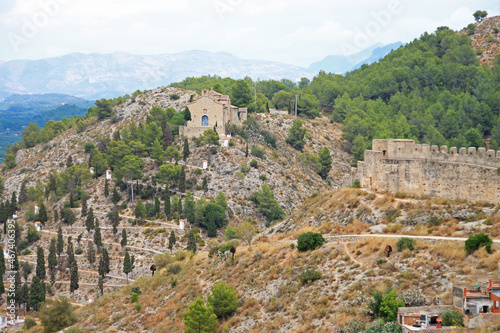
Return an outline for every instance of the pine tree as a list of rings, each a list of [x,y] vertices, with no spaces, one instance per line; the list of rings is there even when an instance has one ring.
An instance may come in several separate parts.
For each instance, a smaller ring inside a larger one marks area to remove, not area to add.
[[[79,283],[78,270],[78,266],[76,260],[72,262],[70,273],[70,292],[72,292],[73,293],[73,297],[74,299],[74,291],[78,289],[79,289]]]
[[[167,221],[169,216],[171,212],[171,205],[170,192],[167,185],[167,188],[164,197],[164,212],[166,216]]]
[[[188,140],[187,138],[184,139],[183,148],[183,159],[185,163],[186,165],[187,163],[187,158],[189,157],[190,153],[189,145]]]
[[[102,246],[102,241],[100,228],[99,223],[96,218],[95,225],[94,240],[94,244],[96,245],[98,249]]]
[[[60,256],[63,251],[64,247],[64,242],[63,238],[62,229],[60,225],[58,228],[57,242],[56,243],[57,255]]]
[[[173,248],[176,242],[176,237],[174,232],[172,230],[169,237],[169,242],[168,247],[172,254],[172,252]]]
[[[39,221],[43,224],[41,225],[45,225],[45,224],[48,220],[47,210],[45,205],[43,204],[45,203],[41,203],[40,205],[38,217],[38,221]]]
[[[87,215],[87,211],[88,213],[87,208],[88,210],[87,204],[87,200],[88,200],[85,196],[82,200],[81,215],[82,218],[85,218]]]
[[[286,137],[286,142],[291,145],[294,149],[301,151],[302,151],[305,145],[305,142],[304,137],[306,132],[306,128],[303,127],[303,123],[300,119],[296,119],[293,123],[288,132],[287,139]]]
[[[125,255],[123,265],[123,272],[126,274],[127,278],[127,284],[128,282],[128,274],[132,271],[131,260],[128,251],[125,251]]]
[[[48,266],[50,271],[53,272],[53,271],[57,266],[56,246],[56,239],[54,236],[51,240],[49,248],[48,261]]]
[[[127,246],[127,234],[125,229],[123,229],[122,232],[122,238],[120,243],[123,249],[124,248]]]
[[[159,140],[156,138],[153,144],[152,151],[153,149],[153,153],[151,156],[155,161],[157,165],[162,165],[165,159],[165,153]]]
[[[42,247],[38,246],[37,249],[37,260],[36,275],[42,282],[45,280],[46,274],[45,261],[44,256],[44,252]]]
[[[181,169],[179,177],[179,191],[182,193],[184,193],[186,188],[186,175],[185,168],[184,165]]]
[[[94,262],[96,261],[96,257],[95,252],[94,245],[93,243],[89,241],[88,243],[87,252],[87,259],[89,262],[92,268]]]
[[[167,149],[167,147],[171,146],[173,141],[172,132],[169,125],[167,123],[163,132],[163,149]]]
[[[117,205],[120,200],[121,200],[121,196],[116,189],[117,188],[113,188],[112,197],[112,199],[111,200],[114,205]]]
[[[91,207],[88,212],[85,223],[86,229],[88,232],[88,233],[95,228],[95,217],[93,212],[93,208]]]
[[[104,197],[105,195],[106,199],[109,195],[109,183],[107,178],[105,180]]]
[[[44,287],[38,276],[35,275],[32,280],[29,296],[29,304],[32,309],[33,307],[33,310],[38,311],[45,300],[45,296]]]
[[[204,302],[199,296],[196,300],[191,303],[189,307],[189,311],[184,313],[185,333],[204,333],[215,332],[217,321],[217,317],[214,313],[211,307],[205,306]]]

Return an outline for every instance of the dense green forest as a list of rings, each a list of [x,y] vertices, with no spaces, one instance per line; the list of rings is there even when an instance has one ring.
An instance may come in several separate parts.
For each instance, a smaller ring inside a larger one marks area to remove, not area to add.
[[[238,81],[214,76],[187,79],[172,86],[189,89],[211,88],[222,93],[229,94],[233,103],[238,106],[248,106],[252,112],[266,112],[269,107],[294,110],[295,95],[298,95],[298,115],[311,118],[318,116],[320,111],[335,121],[343,124],[344,148],[358,159],[362,159],[364,150],[371,148],[371,140],[375,138],[409,138],[424,143],[462,147],[487,145],[496,150],[500,142],[500,64],[493,68],[479,65],[476,54],[467,36],[441,26],[434,34],[425,33],[419,38],[393,52],[377,63],[363,66],[358,70],[342,75],[321,72],[311,81],[303,79],[297,84],[289,80],[253,82],[250,78]]]

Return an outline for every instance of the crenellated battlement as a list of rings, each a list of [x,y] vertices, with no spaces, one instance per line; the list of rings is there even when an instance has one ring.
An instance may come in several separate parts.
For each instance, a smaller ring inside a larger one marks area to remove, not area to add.
[[[361,186],[374,188],[378,190],[396,192],[403,192],[421,195],[437,196],[453,199],[463,199],[471,201],[487,201],[500,204],[500,175],[498,171],[500,166],[500,152],[473,147],[461,148],[442,146],[423,144],[416,144],[414,140],[392,139],[373,140],[372,149],[365,151],[365,162],[358,162],[358,167],[353,170],[354,177],[360,180]]]
[[[398,160],[413,159],[421,159],[430,160],[436,162],[444,162],[463,163],[489,167],[500,167],[500,151],[496,152],[493,150],[487,150],[483,147],[477,149],[474,147],[462,148],[452,147],[442,146],[423,144],[417,144],[412,140],[386,139],[373,140],[372,150],[364,153],[382,152],[382,159],[394,159]]]

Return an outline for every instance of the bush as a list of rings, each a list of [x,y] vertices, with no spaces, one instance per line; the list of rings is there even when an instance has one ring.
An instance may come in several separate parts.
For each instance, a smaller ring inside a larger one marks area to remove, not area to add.
[[[359,180],[357,178],[355,181],[354,179],[352,186],[350,187],[357,189],[357,188],[361,188],[361,185]]]
[[[472,35],[475,33],[476,28],[475,24],[472,23],[468,25],[466,29],[467,31],[467,35],[471,36]]]
[[[175,288],[177,284],[177,279],[172,279],[170,283],[172,288]]]
[[[76,248],[74,253],[78,255],[82,254],[83,253],[83,249],[81,248]]]
[[[275,136],[272,134],[268,132],[267,131],[264,135],[264,142],[270,146],[274,148],[276,148],[276,144],[277,140]]]
[[[197,175],[201,175],[202,174],[202,170],[198,168],[197,168],[194,173]]]
[[[95,150],[95,145],[92,143],[88,142],[84,144],[84,150],[86,154],[87,152],[87,154],[92,152],[93,150],[94,148]]]
[[[438,216],[433,215],[429,218],[428,223],[428,224],[433,226],[437,226],[441,225],[442,221]]]
[[[37,325],[37,323],[35,319],[31,317],[26,317],[24,322],[23,329],[26,330],[30,329],[32,327]]]
[[[240,171],[244,174],[247,174],[250,170],[250,168],[246,162],[243,162],[240,167]]]
[[[258,169],[258,163],[254,158],[250,163],[250,167]]]
[[[398,251],[404,251],[402,250],[408,249],[412,251],[414,250],[416,242],[414,239],[405,237],[403,237],[399,239],[396,245],[397,245]]]
[[[140,312],[142,309],[142,305],[140,303],[136,303],[134,306],[134,309],[138,312]]]
[[[70,300],[64,297],[60,297],[56,299],[47,299],[47,300],[42,307],[39,314],[39,317],[44,327],[44,333],[56,332],[66,327],[73,325],[77,320],[76,316],[73,313],[73,307],[70,302]]]
[[[211,289],[213,294],[208,296],[208,302],[211,306],[215,315],[219,318],[226,318],[235,312],[238,306],[238,299],[234,288],[227,284],[223,282],[213,286]]]
[[[313,269],[309,269],[301,273],[300,278],[300,280],[302,284],[306,284],[311,283],[317,280],[321,279],[321,273]]]
[[[173,264],[169,266],[167,271],[169,271],[167,272],[174,275],[177,274],[181,271],[181,265],[179,264]]]
[[[297,247],[299,251],[304,251],[313,250],[318,248],[322,246],[325,242],[325,240],[320,233],[307,232],[300,235],[297,240]]]
[[[449,310],[444,312],[443,312],[441,316],[442,320],[442,325],[445,326],[455,326],[464,327],[463,315],[457,311],[453,310]]]
[[[492,240],[487,234],[481,233],[479,234],[473,235],[468,238],[465,243],[465,249],[468,254],[470,254],[474,252],[480,248],[482,246],[484,246],[487,252],[491,254],[491,250]]]
[[[138,302],[138,294],[134,292],[132,292],[130,296],[130,302],[133,303]]]
[[[170,97],[170,99],[175,100],[181,99],[179,98],[181,97],[177,94],[171,94]]]
[[[253,146],[251,149],[251,155],[252,155],[259,158],[263,159],[265,156],[265,150],[257,146]]]
[[[261,174],[259,177],[260,180],[262,181],[266,181],[267,180],[267,176],[265,174]]]
[[[133,286],[131,289],[131,293],[137,293],[135,294],[139,295],[143,292],[141,291],[139,286]]]
[[[77,327],[71,327],[67,329],[63,332],[66,333],[82,333],[82,331]]]

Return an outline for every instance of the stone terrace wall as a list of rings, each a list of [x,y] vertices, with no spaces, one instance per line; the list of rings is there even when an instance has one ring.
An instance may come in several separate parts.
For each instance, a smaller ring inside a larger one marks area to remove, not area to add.
[[[355,172],[363,187],[370,187],[381,191],[400,192],[437,197],[443,197],[453,199],[464,199],[470,201],[488,201],[494,203],[500,203],[500,176],[498,172],[500,165],[500,153],[482,148],[451,148],[417,144],[412,140],[383,139],[385,140],[373,140],[372,150],[365,151],[365,162],[358,162],[358,167]]]

